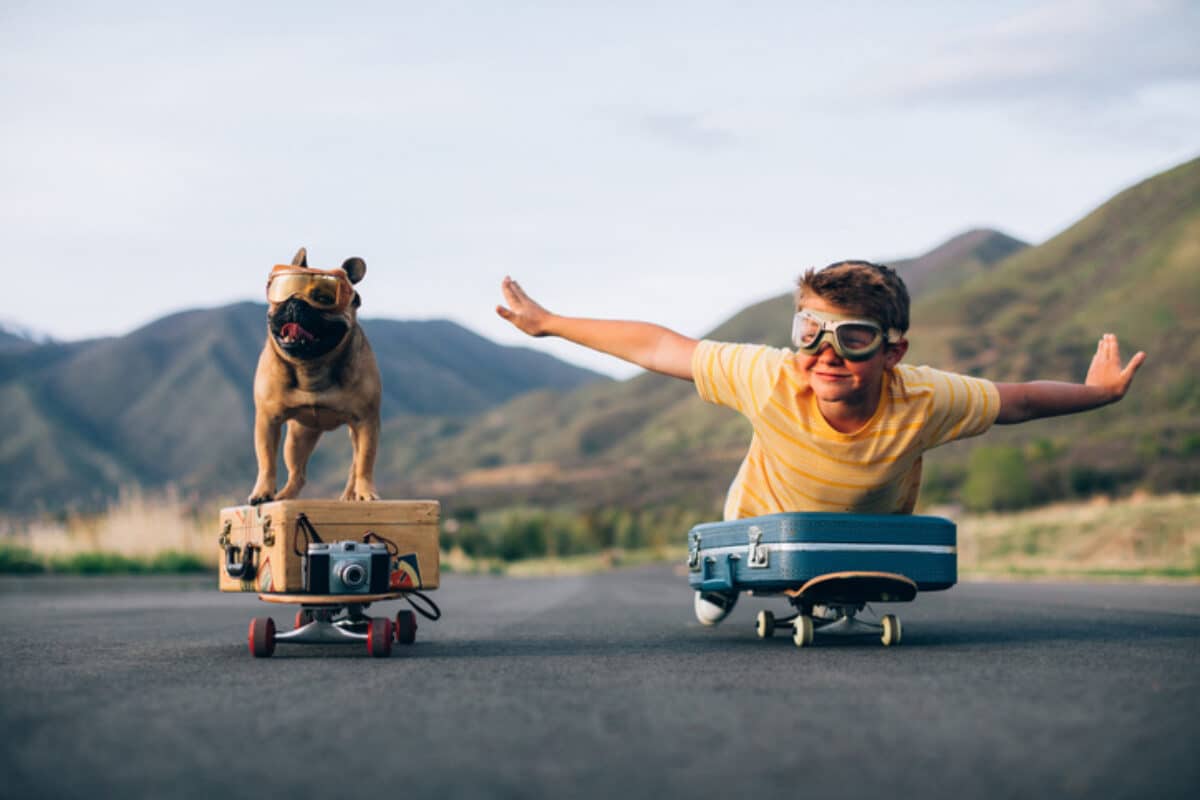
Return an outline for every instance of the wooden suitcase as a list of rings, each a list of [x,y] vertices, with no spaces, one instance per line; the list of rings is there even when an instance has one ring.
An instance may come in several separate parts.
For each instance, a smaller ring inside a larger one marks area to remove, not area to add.
[[[299,593],[305,590],[304,558],[310,538],[300,521],[302,514],[324,542],[351,540],[361,542],[369,532],[395,545],[390,563],[389,587],[395,591],[436,589],[439,583],[439,502],[430,500],[353,502],[330,500],[284,500],[260,504],[223,508],[220,513],[220,544],[222,551],[222,562],[219,569],[219,589],[226,592]]]

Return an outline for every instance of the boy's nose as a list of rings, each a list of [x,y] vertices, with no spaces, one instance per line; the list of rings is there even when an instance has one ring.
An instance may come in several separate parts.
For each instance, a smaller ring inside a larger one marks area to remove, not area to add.
[[[836,351],[828,340],[824,340],[819,344],[816,357],[828,362],[840,363],[843,359]]]

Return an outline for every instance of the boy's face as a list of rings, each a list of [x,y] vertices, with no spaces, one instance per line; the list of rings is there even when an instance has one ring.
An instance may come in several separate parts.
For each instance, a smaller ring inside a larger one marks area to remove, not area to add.
[[[852,361],[839,356],[827,339],[814,356],[798,352],[796,357],[801,368],[806,372],[817,399],[824,403],[847,403],[851,405],[874,402],[877,398],[884,372],[899,363],[908,345],[904,339],[897,343],[883,346],[866,360]],[[854,311],[831,303],[818,296],[805,296],[801,302],[800,309],[845,316],[858,316]]]

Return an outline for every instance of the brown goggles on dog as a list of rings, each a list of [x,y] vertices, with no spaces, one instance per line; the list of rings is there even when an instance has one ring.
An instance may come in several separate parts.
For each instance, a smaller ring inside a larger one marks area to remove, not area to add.
[[[272,303],[283,302],[292,297],[298,297],[310,305],[323,310],[344,310],[354,298],[354,290],[345,272],[340,269],[323,270],[283,265],[277,265],[269,276],[267,284],[267,300]]]

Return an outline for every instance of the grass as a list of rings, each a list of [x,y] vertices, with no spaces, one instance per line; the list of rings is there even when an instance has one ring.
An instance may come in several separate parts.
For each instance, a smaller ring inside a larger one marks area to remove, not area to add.
[[[1081,577],[1101,579],[1200,579],[1200,495],[1134,496],[1117,502],[1101,497],[1085,503],[1059,504],[1014,513],[965,515],[958,519],[960,573],[967,577]]]

